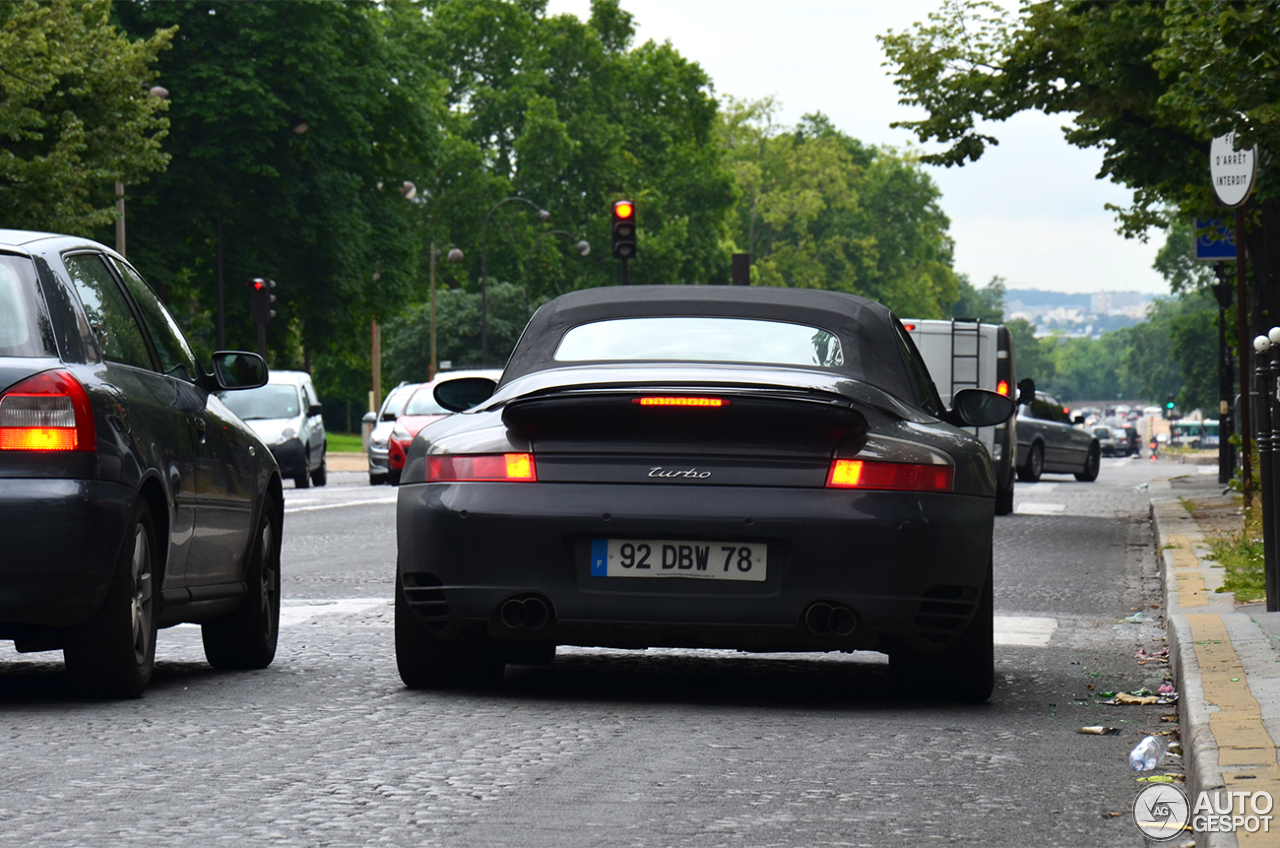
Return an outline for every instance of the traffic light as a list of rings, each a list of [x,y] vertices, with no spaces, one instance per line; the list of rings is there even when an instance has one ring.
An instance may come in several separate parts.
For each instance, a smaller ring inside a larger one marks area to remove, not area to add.
[[[1172,420],[1174,416],[1175,398],[1173,394],[1168,394],[1164,409],[1164,415],[1165,419]]]
[[[612,243],[613,257],[625,261],[635,257],[636,249],[635,206],[630,200],[621,200],[614,203],[612,210]]]
[[[276,314],[272,306],[276,299],[272,291],[277,284],[271,279],[256,278],[247,283],[251,291],[251,309],[252,319],[255,323],[265,326]]]

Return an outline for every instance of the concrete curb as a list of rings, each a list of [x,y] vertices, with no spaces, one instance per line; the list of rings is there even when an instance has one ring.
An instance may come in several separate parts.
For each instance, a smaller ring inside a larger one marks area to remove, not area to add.
[[[1188,796],[1194,801],[1199,792],[1224,787],[1219,765],[1219,749],[1210,725],[1210,710],[1205,698],[1199,664],[1189,621],[1182,609],[1181,593],[1169,536],[1178,535],[1188,538],[1201,535],[1198,526],[1177,500],[1153,499],[1151,507],[1154,534],[1159,558],[1171,669],[1179,694],[1178,709]],[[1237,842],[1233,834],[1196,834],[1196,848],[1236,848]]]

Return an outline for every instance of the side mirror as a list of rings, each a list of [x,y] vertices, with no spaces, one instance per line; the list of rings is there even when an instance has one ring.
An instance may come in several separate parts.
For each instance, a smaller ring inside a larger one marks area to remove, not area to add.
[[[433,393],[436,402],[443,408],[452,412],[460,412],[473,408],[491,397],[496,389],[496,381],[483,377],[469,377],[448,380],[438,384]]]
[[[1034,399],[1036,389],[1034,380],[1031,378],[1025,378],[1018,383],[1018,392],[1017,405],[1023,405],[1030,404]]]
[[[1073,424],[1081,425],[1085,423],[1085,417],[1082,415],[1075,415],[1072,420]]]
[[[322,405],[319,403],[313,403],[309,408],[308,413],[308,417],[320,415],[322,414]]]
[[[265,361],[258,354],[249,352],[220,351],[214,353],[212,357],[213,373],[219,388],[225,390],[233,390],[259,388],[267,383],[268,371]]]
[[[1005,396],[989,390],[972,388],[959,390],[953,398],[953,407],[948,413],[945,420],[958,426],[992,426],[1002,423],[1015,413],[1017,407],[1012,400]]]
[[[365,413],[362,417],[362,423],[371,424],[376,424],[377,420],[377,414],[371,411]]]

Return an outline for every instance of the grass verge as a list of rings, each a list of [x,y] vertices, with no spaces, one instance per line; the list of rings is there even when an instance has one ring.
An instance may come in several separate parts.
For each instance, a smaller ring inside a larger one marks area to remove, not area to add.
[[[357,434],[336,434],[331,432],[326,434],[328,451],[333,452],[349,452],[358,453],[363,451],[361,436]]]
[[[1264,556],[1261,523],[1260,499],[1255,499],[1254,503],[1246,512],[1244,518],[1244,529],[1242,533],[1226,535],[1210,540],[1213,559],[1225,569],[1223,592],[1233,592],[1237,603],[1265,598]]]

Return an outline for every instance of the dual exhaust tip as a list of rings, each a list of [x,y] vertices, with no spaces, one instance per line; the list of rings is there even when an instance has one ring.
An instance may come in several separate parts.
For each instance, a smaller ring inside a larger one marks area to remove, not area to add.
[[[807,629],[815,635],[844,637],[853,633],[857,626],[857,616],[852,609],[842,604],[822,601],[811,603],[803,615],[803,622]]]
[[[551,622],[552,616],[550,602],[541,597],[534,595],[518,598],[512,598],[501,603],[498,609],[498,617],[502,624],[509,629],[538,630],[543,628]]]

